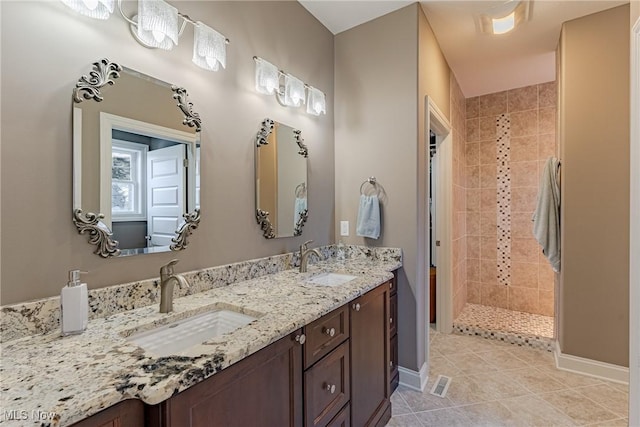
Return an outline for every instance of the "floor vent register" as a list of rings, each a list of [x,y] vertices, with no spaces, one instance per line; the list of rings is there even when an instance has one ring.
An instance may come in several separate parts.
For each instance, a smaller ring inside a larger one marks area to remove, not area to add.
[[[430,392],[432,394],[439,397],[443,398],[445,397],[450,384],[452,379],[450,377],[439,375]]]

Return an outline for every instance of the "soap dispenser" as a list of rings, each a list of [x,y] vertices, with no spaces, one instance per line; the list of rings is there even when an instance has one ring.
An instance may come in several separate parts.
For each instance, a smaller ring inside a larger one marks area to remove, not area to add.
[[[87,328],[88,320],[88,293],[86,283],[80,283],[80,274],[85,272],[78,270],[71,270],[69,273],[69,281],[66,286],[62,289],[60,299],[60,314],[61,332],[63,336],[82,333]]]

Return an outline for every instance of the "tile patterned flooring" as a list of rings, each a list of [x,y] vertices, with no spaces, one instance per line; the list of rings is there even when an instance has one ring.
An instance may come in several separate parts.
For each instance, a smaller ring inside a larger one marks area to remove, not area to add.
[[[554,346],[553,338],[554,332],[554,319],[551,317],[508,310],[500,308],[474,304],[467,304],[453,324],[454,333],[494,339],[514,344],[547,350],[553,350]]]
[[[602,426],[628,426],[628,386],[557,370],[551,352],[478,337],[436,333],[432,328],[430,339],[430,365],[429,380],[425,392],[417,392],[400,386],[391,397],[393,415],[386,427],[469,426]],[[436,397],[429,393],[434,381],[441,374],[453,378],[445,398]]]

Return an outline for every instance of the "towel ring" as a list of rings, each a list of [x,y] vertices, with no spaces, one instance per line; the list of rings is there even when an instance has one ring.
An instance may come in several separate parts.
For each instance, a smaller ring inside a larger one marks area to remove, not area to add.
[[[363,189],[364,187],[367,183],[370,184],[375,187],[377,186],[377,181],[375,177],[373,176],[371,176],[361,184],[360,190],[360,194],[363,194]]]

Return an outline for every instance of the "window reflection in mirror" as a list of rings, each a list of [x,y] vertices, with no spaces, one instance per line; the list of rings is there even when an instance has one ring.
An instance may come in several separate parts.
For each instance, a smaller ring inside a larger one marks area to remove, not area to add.
[[[100,212],[104,217],[97,226],[112,234],[111,239],[118,242],[119,255],[169,251],[173,239],[184,222],[184,214],[193,212],[199,208],[200,179],[199,175],[200,141],[199,123],[197,128],[186,126],[187,113],[182,110],[174,87],[167,83],[124,67],[116,78],[112,76],[113,83],[99,86],[102,101],[96,102],[92,99],[74,103],[74,210],[80,209],[84,212]]]
[[[149,248],[169,246],[182,219],[182,214],[186,211],[192,211],[197,207],[194,199],[189,204],[186,188],[189,182],[187,178],[190,146],[181,142],[113,129],[112,134],[111,201],[111,224],[106,224],[111,227],[114,239],[118,241],[120,249]]]

